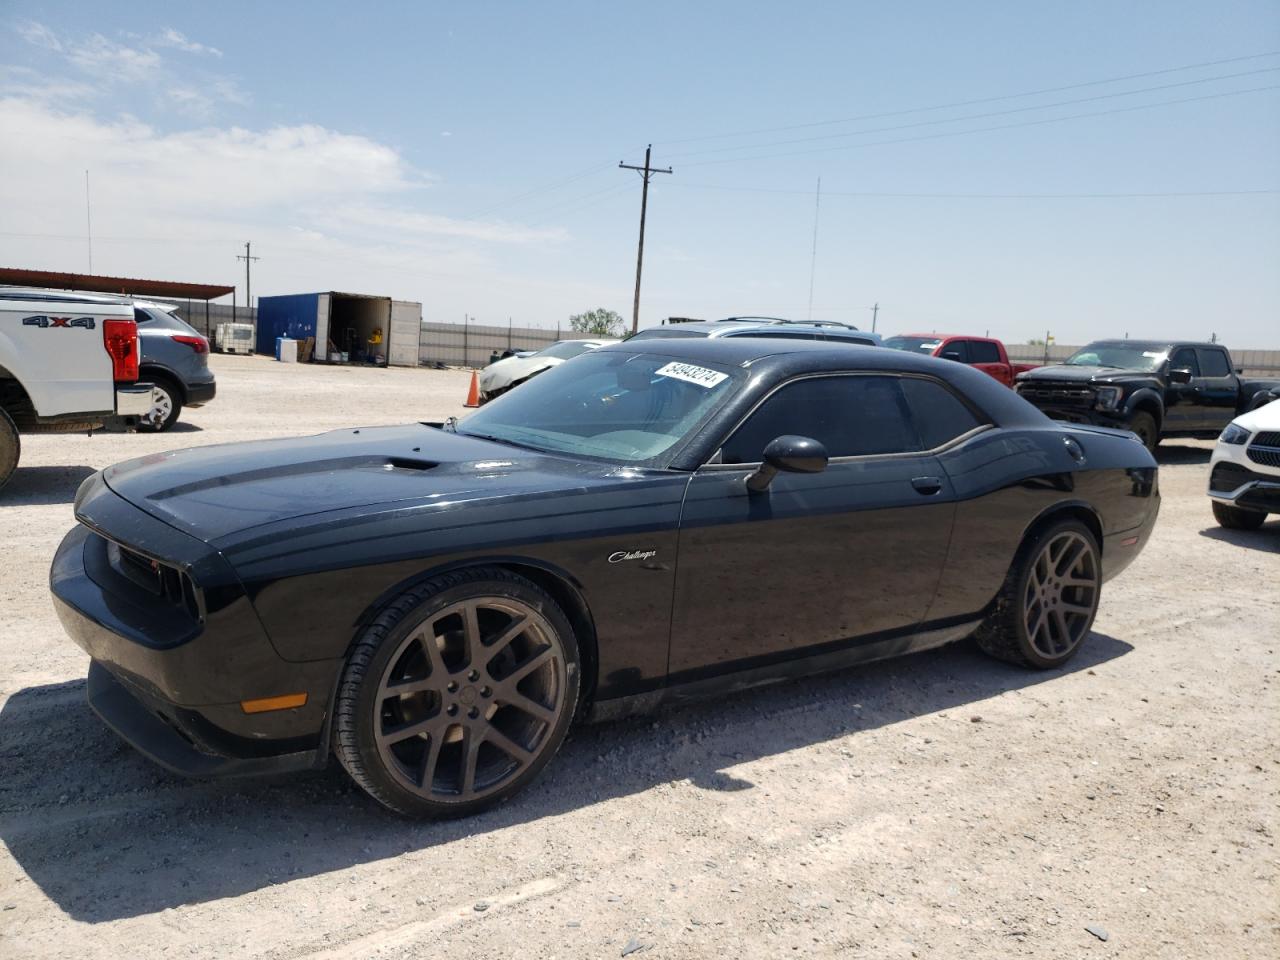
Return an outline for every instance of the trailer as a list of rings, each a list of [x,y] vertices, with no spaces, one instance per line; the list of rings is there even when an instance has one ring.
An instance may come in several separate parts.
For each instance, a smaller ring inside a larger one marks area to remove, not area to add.
[[[274,355],[277,338],[285,337],[304,342],[310,338],[314,344],[309,360],[313,362],[340,363],[363,363],[375,365],[417,366],[422,324],[422,303],[396,300],[390,297],[331,291],[327,292],[261,297],[258,301],[256,353]]]

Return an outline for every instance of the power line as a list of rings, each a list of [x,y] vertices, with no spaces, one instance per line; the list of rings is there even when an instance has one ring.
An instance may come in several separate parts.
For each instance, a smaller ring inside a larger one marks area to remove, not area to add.
[[[842,118],[762,128],[663,141],[661,145],[671,145],[811,128],[892,117],[1017,99],[1157,76],[1191,70],[1251,61],[1280,55],[1280,50],[1251,55],[1208,61],[1151,71],[991,97],[971,99],[935,105]]]
[[[947,131],[925,135],[822,148],[693,162],[685,165],[693,167],[816,154],[875,146],[888,145],[938,139],[1062,122],[1086,118],[1126,113],[1166,106],[1211,100],[1279,89],[1280,85],[1270,85],[1187,98],[1183,98],[1090,112],[955,131]]]
[[[1256,190],[1157,192],[1073,193],[974,193],[827,191],[823,195],[830,197],[908,199],[1132,199],[1260,196],[1280,194],[1280,189],[1260,189]],[[694,183],[685,181],[671,184],[680,189],[697,189],[794,195],[809,195],[808,190]]]
[[[674,155],[674,159],[740,150],[763,149],[771,147],[830,140],[973,120],[1023,113],[1135,95],[1279,71],[1280,66],[1237,73],[1197,79],[1081,98],[1077,98],[1049,103],[933,120],[925,120],[904,124],[810,137],[738,145]]]
[[[651,177],[657,173],[672,174],[672,168],[655,168],[651,166],[651,145],[647,145],[643,167],[619,162],[619,168],[633,170],[641,173],[643,184],[640,218],[635,289],[634,295],[632,333],[638,332],[638,321],[644,242],[648,190]]]

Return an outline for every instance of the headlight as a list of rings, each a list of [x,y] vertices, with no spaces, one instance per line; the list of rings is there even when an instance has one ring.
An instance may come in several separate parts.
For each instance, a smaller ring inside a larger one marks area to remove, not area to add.
[[[1236,424],[1232,423],[1227,426],[1221,434],[1219,438],[1220,442],[1233,445],[1241,445],[1247,442],[1252,432]]]
[[[1098,409],[1107,410],[1112,410],[1116,408],[1121,398],[1123,391],[1121,387],[1111,386],[1109,387],[1101,387],[1096,390],[1096,405]]]

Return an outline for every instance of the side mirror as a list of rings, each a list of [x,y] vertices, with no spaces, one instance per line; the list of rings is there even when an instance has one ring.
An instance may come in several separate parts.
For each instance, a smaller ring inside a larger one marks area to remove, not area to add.
[[[941,358],[959,362],[962,360],[960,352],[956,350],[946,350],[941,354]]]
[[[1170,370],[1169,375],[1171,383],[1184,384],[1189,383],[1192,378],[1190,368],[1176,368]]]
[[[804,473],[821,473],[828,465],[828,454],[823,444],[811,438],[793,435],[782,435],[767,443],[763,453],[764,461],[756,471],[746,478],[746,485],[749,491],[758,493],[766,491],[778,472]]]

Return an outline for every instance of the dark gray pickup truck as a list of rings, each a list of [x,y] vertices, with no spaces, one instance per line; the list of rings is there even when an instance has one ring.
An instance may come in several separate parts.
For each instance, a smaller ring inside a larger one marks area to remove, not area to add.
[[[1280,380],[1245,379],[1234,365],[1227,350],[1219,344],[1163,341],[1109,340],[1090,343],[1061,364],[1036,368],[1018,375],[1015,390],[1053,419],[1130,429],[1153,451],[1161,440],[1170,437],[1214,438],[1239,414],[1257,408],[1280,396]]]

